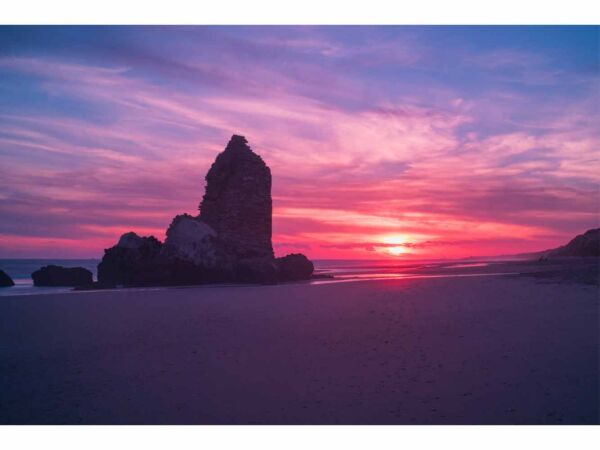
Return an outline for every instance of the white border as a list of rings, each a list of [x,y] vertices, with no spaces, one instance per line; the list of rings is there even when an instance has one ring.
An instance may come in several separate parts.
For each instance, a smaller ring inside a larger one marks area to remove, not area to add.
[[[349,450],[358,449],[396,450],[400,448],[417,449],[497,450],[539,448],[546,450],[562,450],[570,448],[580,450],[595,449],[600,435],[599,426],[521,426],[517,427],[495,426],[474,427],[444,426],[363,426],[359,427],[339,426],[166,426],[159,427],[139,426],[63,426],[37,427],[23,426],[19,427],[0,427],[0,434],[4,448],[17,449],[104,450],[108,448],[131,448],[147,450],[160,449],[185,449],[189,448],[263,450],[275,449],[279,450],[338,449]]]
[[[0,23],[5,24],[592,24],[600,24],[600,8],[591,0],[536,0],[413,0],[403,2],[399,0],[296,0],[218,0],[214,1],[172,0],[107,0],[94,2],[78,0],[21,0],[12,2],[3,2],[0,17]]]

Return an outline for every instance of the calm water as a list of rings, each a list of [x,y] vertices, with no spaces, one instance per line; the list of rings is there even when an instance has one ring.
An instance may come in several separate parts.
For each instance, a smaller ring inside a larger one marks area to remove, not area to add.
[[[315,274],[332,275],[334,279],[313,280],[314,284],[371,279],[394,279],[418,276],[423,277],[481,275],[493,275],[487,266],[494,265],[492,261],[450,260],[419,260],[407,261],[373,260],[315,260]],[[96,281],[98,259],[0,259],[0,268],[6,272],[15,282],[15,286],[8,288],[0,288],[0,296],[69,292],[72,288],[64,287],[34,287],[31,278],[31,273],[44,266],[52,264],[67,267],[84,267],[92,272]],[[478,273],[478,269],[482,269],[482,273]]]
[[[420,278],[503,275],[507,273],[497,270],[495,265],[506,260],[496,260],[477,261],[469,259],[465,260],[414,260],[410,261],[376,260],[315,260],[315,275],[332,275],[331,279],[317,279],[310,282],[314,284],[334,283],[361,280],[384,280],[410,278]]]
[[[96,280],[97,265],[100,261],[96,259],[0,259],[0,268],[12,278],[16,285],[9,288],[0,288],[0,296],[7,295],[17,295],[47,293],[67,292],[72,289],[68,287],[34,287],[31,274],[35,271],[46,265],[57,265],[67,267],[83,267],[91,271]]]

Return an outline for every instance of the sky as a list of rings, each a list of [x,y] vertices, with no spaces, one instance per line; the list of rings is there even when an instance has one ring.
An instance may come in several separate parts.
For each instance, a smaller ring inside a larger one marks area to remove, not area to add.
[[[161,238],[174,215],[184,213],[197,214],[205,183],[205,174],[232,134],[243,134],[270,167],[273,175],[273,242],[276,256],[299,251],[313,258],[368,259],[455,258],[522,253],[556,247],[588,229],[600,226],[599,27],[502,27],[346,26],[46,27],[0,27],[0,257],[98,257],[127,230]]]

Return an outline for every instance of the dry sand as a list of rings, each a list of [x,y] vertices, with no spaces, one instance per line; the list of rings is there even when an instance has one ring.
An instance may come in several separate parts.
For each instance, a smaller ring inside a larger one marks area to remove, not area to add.
[[[317,285],[299,284],[272,286],[183,288],[92,292],[0,298],[0,423],[86,424],[586,424],[599,422],[599,317],[597,285],[551,283],[530,277],[484,276],[474,277],[364,281]]]

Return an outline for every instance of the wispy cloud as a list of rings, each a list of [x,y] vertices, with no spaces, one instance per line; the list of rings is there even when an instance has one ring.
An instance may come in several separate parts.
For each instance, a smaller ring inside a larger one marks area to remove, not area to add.
[[[466,60],[475,64],[462,72],[462,80],[469,80],[474,69],[494,90],[479,91],[467,81],[453,81],[457,74],[435,69],[436,51],[419,32],[396,36],[390,28],[362,30],[310,28],[241,30],[184,28],[167,31],[154,29],[107,37],[107,43],[123,42],[122,47],[87,45],[85,55],[75,50],[44,52],[42,43],[36,54],[23,51],[0,57],[0,92],[8,92],[0,109],[0,253],[7,256],[53,254],[96,256],[130,228],[161,237],[173,214],[195,212],[203,191],[203,176],[232,133],[242,133],[273,169],[274,239],[278,253],[310,248],[312,257],[385,257],[387,248],[401,246],[414,256],[462,256],[487,253],[507,253],[551,247],[583,229],[598,225],[597,195],[600,182],[600,130],[596,108],[597,92],[575,82],[581,92],[565,87],[555,100],[503,83],[498,74],[521,69],[544,86],[548,80],[535,72],[548,66],[568,78],[570,73],[543,50],[526,52],[509,48],[495,52],[471,51]],[[391,235],[400,244],[385,243]]]

